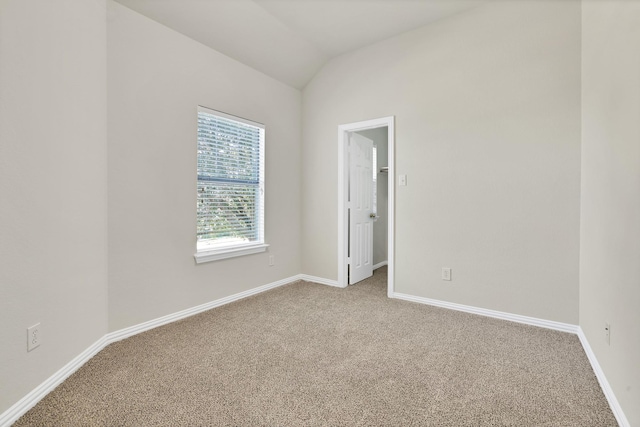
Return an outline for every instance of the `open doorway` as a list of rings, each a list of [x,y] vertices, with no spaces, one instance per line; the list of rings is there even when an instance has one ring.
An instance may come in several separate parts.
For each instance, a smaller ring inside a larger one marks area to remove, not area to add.
[[[392,297],[394,286],[394,155],[395,150],[394,131],[394,116],[376,119],[339,126],[339,200],[338,239],[339,285],[343,287],[361,280],[371,275],[373,269],[388,264],[387,294]]]

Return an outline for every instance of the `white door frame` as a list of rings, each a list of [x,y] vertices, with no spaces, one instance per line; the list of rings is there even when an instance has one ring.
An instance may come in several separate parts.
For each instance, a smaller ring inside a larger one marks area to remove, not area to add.
[[[395,149],[394,128],[395,116],[381,118],[340,125],[338,129],[338,259],[338,286],[347,288],[348,282],[347,274],[348,232],[348,224],[346,200],[348,181],[348,169],[349,165],[347,161],[348,133],[353,132],[383,127],[388,127],[388,224],[387,230],[388,236],[388,284],[387,295],[391,298],[394,293],[394,275],[395,255],[394,251],[395,233],[395,162],[394,157]]]

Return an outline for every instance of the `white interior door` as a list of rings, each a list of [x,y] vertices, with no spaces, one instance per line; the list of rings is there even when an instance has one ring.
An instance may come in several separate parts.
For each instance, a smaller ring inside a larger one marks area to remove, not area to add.
[[[373,141],[352,131],[349,135],[349,191],[348,198],[349,220],[349,284],[354,284],[373,275],[373,224],[375,217],[373,210]]]

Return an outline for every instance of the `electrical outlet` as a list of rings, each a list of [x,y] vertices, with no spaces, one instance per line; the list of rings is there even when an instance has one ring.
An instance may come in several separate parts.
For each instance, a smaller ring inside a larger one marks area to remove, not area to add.
[[[27,351],[31,351],[39,346],[41,342],[41,327],[39,322],[27,329],[28,338],[27,347]]]
[[[403,175],[399,175],[399,181],[398,185],[401,186],[407,186],[407,175],[401,174]]]
[[[609,323],[605,323],[605,338],[607,345],[610,345],[610,325]]]
[[[443,267],[442,270],[442,280],[449,281],[451,281],[451,268],[447,268]]]
[[[274,255],[270,255],[269,258],[269,266],[274,266],[275,264],[275,257]]]

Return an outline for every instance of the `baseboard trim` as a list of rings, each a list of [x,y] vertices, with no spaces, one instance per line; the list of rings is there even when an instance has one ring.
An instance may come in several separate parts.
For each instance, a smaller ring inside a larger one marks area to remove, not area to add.
[[[301,274],[298,276],[300,280],[302,280],[335,287],[344,288],[343,286],[339,285],[338,281],[305,274]]]
[[[501,319],[529,325],[571,333],[577,335],[586,354],[602,390],[617,421],[620,427],[630,427],[630,424],[625,415],[603,371],[598,362],[594,352],[591,348],[585,334],[580,326],[503,312],[437,300],[409,295],[400,293],[394,293],[392,297],[398,299],[449,309]]]
[[[581,327],[578,326],[578,330],[577,334],[583,347],[594,372],[604,394],[620,427],[630,427],[630,424],[623,411],[596,357]]]
[[[100,351],[109,344],[157,327],[183,319],[208,310],[300,280],[308,281],[335,287],[341,287],[337,281],[304,274],[300,274],[200,305],[136,325],[106,334],[0,415],[0,427],[9,427],[43,398]],[[476,314],[565,332],[577,334],[588,358],[601,387],[618,422],[621,427],[631,427],[595,356],[583,331],[580,326],[470,306],[399,293],[393,293],[392,298]]]
[[[383,261],[373,265],[373,270],[375,270],[381,267],[386,266],[388,265],[388,261]]]
[[[297,275],[222,298],[136,325],[106,334],[63,367],[0,415],[0,427],[9,427],[72,374],[105,347],[110,344],[160,326],[180,320],[220,306],[300,280],[309,280]]]
[[[34,406],[50,392],[88,361],[108,344],[105,335],[73,359],[54,374],[38,386],[0,415],[0,426],[7,427],[14,423],[23,415]]]
[[[490,317],[554,330],[576,334],[578,333],[578,325],[569,324],[531,317],[493,310],[470,306],[427,298],[414,296],[400,293],[393,293],[393,298],[429,305]]]
[[[151,329],[171,323],[203,312],[254,295],[300,280],[299,275],[297,275],[248,290],[193,307],[155,319],[113,332],[106,335],[108,342],[113,343]]]

